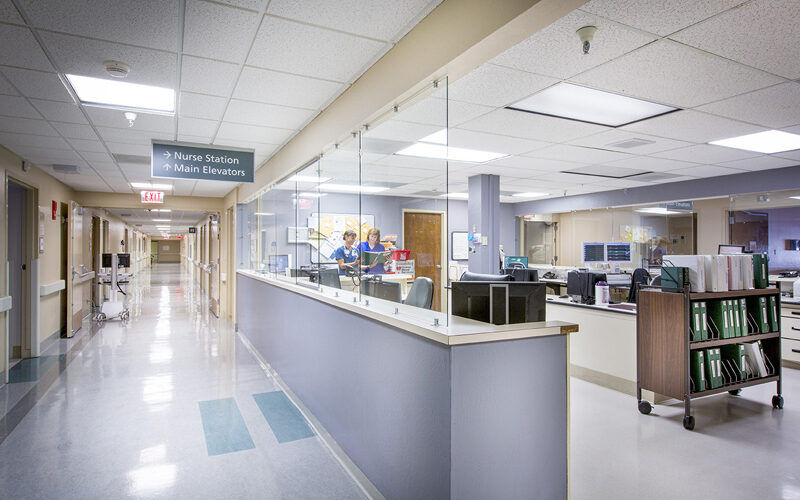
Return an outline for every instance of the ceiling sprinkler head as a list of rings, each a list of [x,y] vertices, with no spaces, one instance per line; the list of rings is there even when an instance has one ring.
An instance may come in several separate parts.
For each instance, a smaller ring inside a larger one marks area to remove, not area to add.
[[[595,26],[584,26],[576,31],[576,33],[579,37],[581,41],[584,55],[588,55],[590,48],[590,44],[597,29]]]
[[[127,111],[129,112],[124,112],[124,117],[128,120],[129,126],[129,127],[133,127],[134,126],[134,122],[137,117],[137,114],[133,112]]]

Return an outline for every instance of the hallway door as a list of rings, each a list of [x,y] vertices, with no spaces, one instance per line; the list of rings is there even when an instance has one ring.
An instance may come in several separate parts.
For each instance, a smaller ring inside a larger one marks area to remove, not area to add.
[[[85,263],[84,249],[90,256],[91,234],[84,234],[84,209],[74,201],[70,201],[69,208],[69,216],[67,224],[68,238],[68,258],[67,301],[68,305],[67,314],[66,337],[72,337],[82,326],[84,303],[89,301],[91,297],[91,291],[89,287],[92,280],[87,280],[85,274],[91,271],[91,261],[88,269]],[[86,227],[91,223],[87,222]]]
[[[410,256],[415,262],[415,277],[427,277],[433,280],[434,286],[433,310],[444,311],[442,299],[442,241],[443,213],[408,211],[403,211],[403,248],[411,251]]]
[[[31,244],[31,189],[19,183],[9,180],[8,185],[7,212],[8,226],[7,250],[9,277],[9,291],[12,298],[13,307],[10,312],[9,325],[9,346],[11,359],[31,357],[30,286],[32,249]]]
[[[209,225],[209,266],[210,270],[209,281],[209,300],[211,313],[219,317],[219,249],[219,217],[216,215],[211,215]]]

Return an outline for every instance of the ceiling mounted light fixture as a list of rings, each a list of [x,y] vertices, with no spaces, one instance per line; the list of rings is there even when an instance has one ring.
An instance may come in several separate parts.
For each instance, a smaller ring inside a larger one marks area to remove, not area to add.
[[[131,187],[138,189],[153,190],[172,190],[174,186],[167,184],[159,184],[145,183],[133,182],[130,183]]]
[[[537,198],[547,196],[549,196],[549,193],[535,192],[522,192],[518,193],[515,193],[511,195],[512,197],[529,198]]]
[[[175,93],[173,89],[98,78],[67,74],[66,77],[82,104],[90,106],[173,115],[175,110]]]
[[[508,106],[508,109],[596,124],[613,127],[618,127],[675,111],[679,108],[676,108],[568,83],[561,82]]]
[[[290,182],[313,183],[318,183],[316,182],[323,183],[331,179],[328,177],[321,177],[310,175],[306,175],[296,174],[286,179],[284,182]]]
[[[388,190],[388,187],[341,184],[322,184],[319,188],[329,191],[349,193],[376,193]]]
[[[439,196],[455,199],[468,199],[468,193],[459,192],[456,192],[452,193],[448,193],[442,194]]]
[[[449,147],[445,145],[420,142],[399,151],[395,155],[411,156],[461,162],[482,163],[510,156],[507,154],[461,148]]]
[[[776,130],[772,130],[715,141],[709,142],[709,144],[744,150],[757,152],[766,154],[770,154],[800,149],[800,135]]]
[[[635,212],[643,213],[653,215],[662,215],[679,214],[684,213],[679,211],[669,210],[663,207],[648,207],[646,208],[636,209]]]

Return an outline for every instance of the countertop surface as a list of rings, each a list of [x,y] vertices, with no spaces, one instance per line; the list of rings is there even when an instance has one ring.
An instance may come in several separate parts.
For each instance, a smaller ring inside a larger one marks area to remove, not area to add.
[[[561,321],[551,321],[502,325],[495,325],[388,301],[372,298],[359,297],[358,293],[326,287],[322,289],[310,284],[305,285],[247,270],[237,270],[239,275],[258,280],[293,292],[405,330],[447,345],[454,345],[570,334],[578,332],[578,325]]]
[[[592,305],[577,303],[568,298],[561,298],[555,295],[547,295],[547,303],[550,304],[567,306],[591,309],[599,310],[612,313],[617,313],[636,316],[636,304],[606,304]]]

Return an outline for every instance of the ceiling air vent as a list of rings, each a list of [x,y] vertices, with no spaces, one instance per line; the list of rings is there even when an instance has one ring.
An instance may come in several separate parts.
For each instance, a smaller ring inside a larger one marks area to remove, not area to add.
[[[79,174],[77,165],[55,164],[51,166],[55,172],[63,174]]]
[[[655,144],[655,141],[648,140],[636,138],[631,139],[609,144],[606,146],[622,149],[630,149],[651,144]]]

